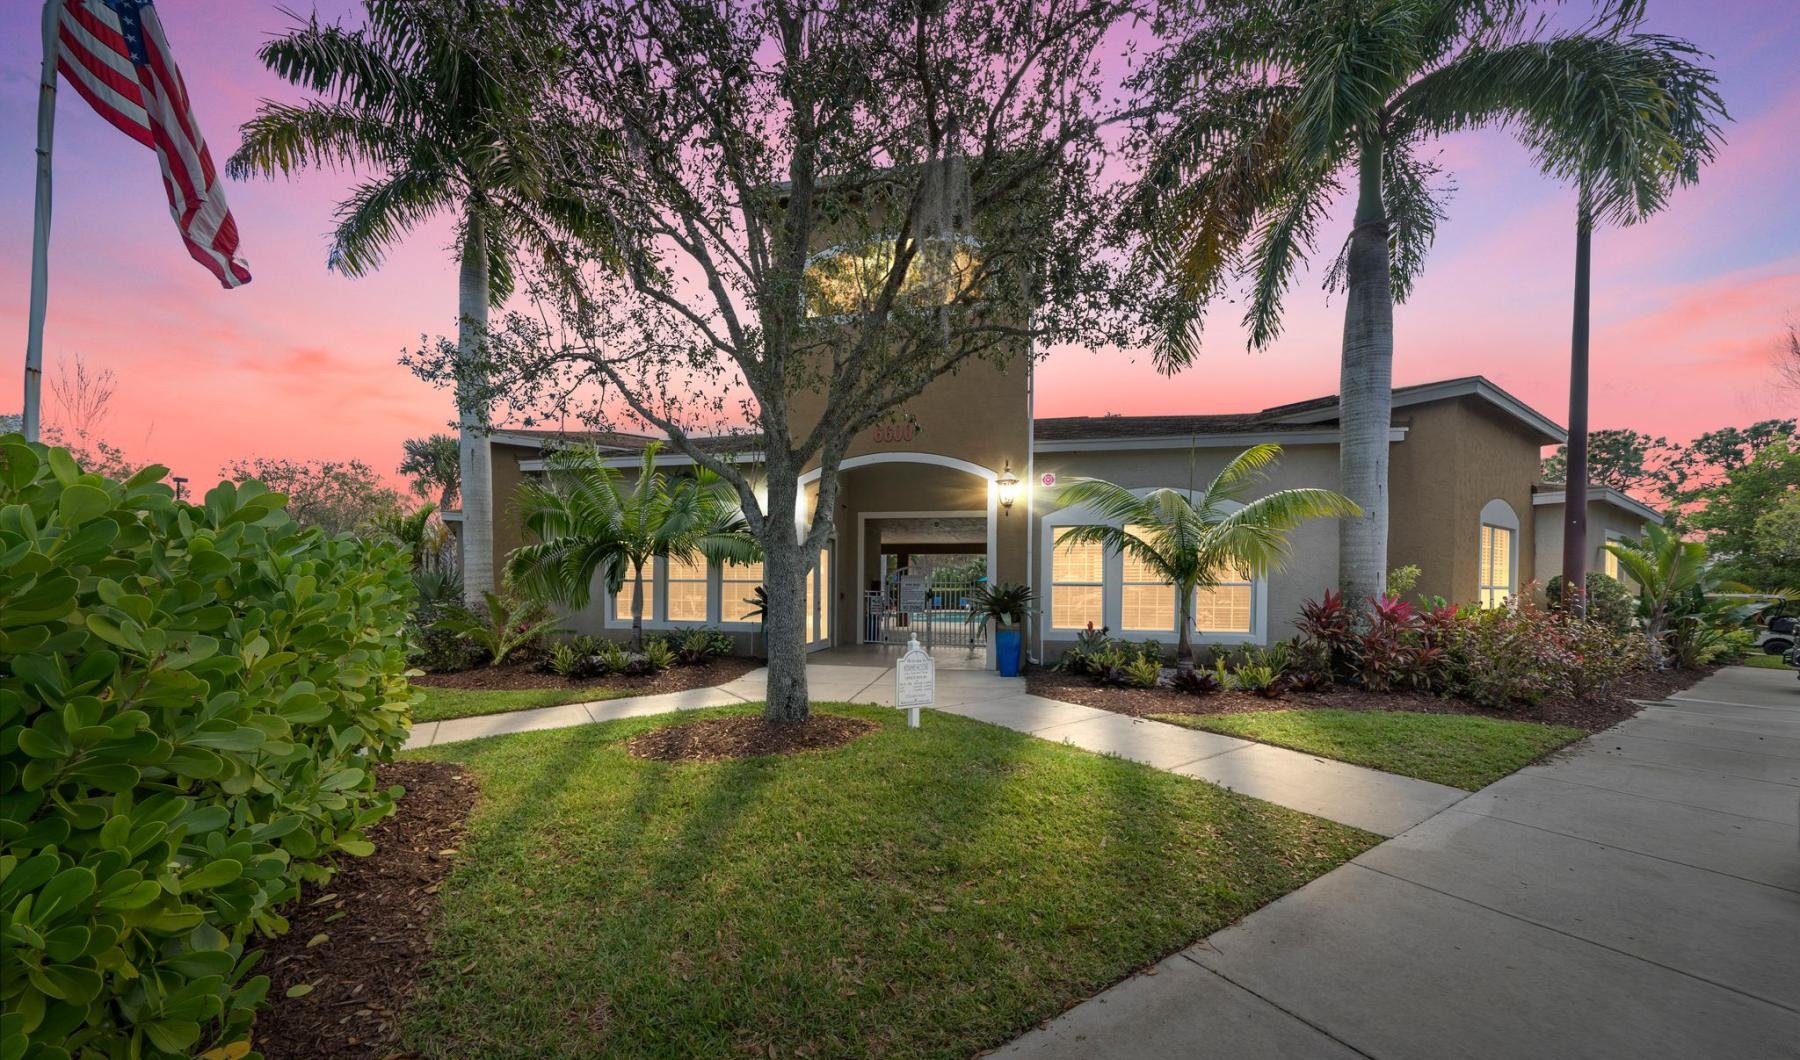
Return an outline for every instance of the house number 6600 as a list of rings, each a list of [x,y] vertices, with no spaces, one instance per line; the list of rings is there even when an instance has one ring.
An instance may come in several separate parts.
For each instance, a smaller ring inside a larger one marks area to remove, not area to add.
[[[910,423],[880,424],[873,429],[873,441],[879,443],[907,442],[913,440],[914,426]]]

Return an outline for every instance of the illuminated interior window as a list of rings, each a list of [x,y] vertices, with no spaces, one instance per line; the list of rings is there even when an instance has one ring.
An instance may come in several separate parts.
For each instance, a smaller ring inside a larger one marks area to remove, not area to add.
[[[642,619],[648,621],[655,620],[654,591],[661,560],[654,557],[643,566],[643,588]],[[614,616],[620,623],[629,624],[632,619],[633,578],[628,570],[626,578],[614,599]]]
[[[1063,539],[1075,528],[1063,527],[1055,530],[1052,559],[1051,594],[1051,625],[1056,628],[1081,629],[1091,623],[1097,628],[1103,625],[1104,551],[1100,545],[1092,542],[1065,544]]]
[[[808,315],[814,317],[842,316],[870,312],[893,270],[894,240],[885,236],[854,247],[834,248],[816,255],[806,266],[805,281]],[[896,299],[899,306],[917,308],[944,305],[979,293],[974,290],[978,260],[973,242],[958,239],[926,240],[914,256]]]
[[[1126,631],[1172,632],[1175,622],[1174,613],[1175,597],[1172,583],[1164,580],[1153,566],[1128,551],[1122,557],[1121,627]],[[1152,531],[1148,527],[1128,526],[1125,530],[1134,536],[1148,540]]]
[[[666,605],[666,622],[705,622],[707,618],[708,567],[704,558],[697,555],[689,559],[674,558],[668,562]]]
[[[1221,577],[1215,585],[1197,590],[1193,616],[1193,631],[1201,633],[1236,633],[1249,634],[1252,630],[1253,592],[1254,584],[1248,572],[1240,569],[1234,569],[1220,573]]]
[[[1602,554],[1602,570],[1607,576],[1617,580],[1621,578],[1621,568],[1619,558],[1611,550],[1603,549]]]
[[[1512,562],[1516,532],[1508,528],[1484,524],[1481,528],[1478,598],[1481,605],[1486,608],[1498,607],[1517,592],[1513,583]]]
[[[738,564],[728,562],[723,565],[721,573],[721,600],[722,620],[726,622],[757,622],[759,617],[751,613],[757,609],[754,600],[756,588],[763,582],[763,568],[761,563]]]

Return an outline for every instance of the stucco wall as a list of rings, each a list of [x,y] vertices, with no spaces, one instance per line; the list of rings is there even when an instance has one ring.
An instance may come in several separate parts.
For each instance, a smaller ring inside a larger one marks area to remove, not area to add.
[[[1422,568],[1416,592],[1444,597],[1455,604],[1472,603],[1477,599],[1481,513],[1490,500],[1504,500],[1520,522],[1518,569],[1521,590],[1534,573],[1537,552],[1534,541],[1531,486],[1537,477],[1541,441],[1518,421],[1479,399],[1466,397],[1398,410],[1394,423],[1408,428],[1407,438],[1391,448],[1389,568],[1413,564]]]
[[[1638,538],[1644,535],[1644,521],[1641,515],[1621,508],[1606,500],[1589,500],[1587,514],[1588,570],[1593,571],[1603,570],[1603,546],[1606,541],[1621,538]],[[1561,503],[1539,505],[1535,507],[1534,518],[1537,553],[1534,577],[1540,593],[1561,574],[1566,504]]]

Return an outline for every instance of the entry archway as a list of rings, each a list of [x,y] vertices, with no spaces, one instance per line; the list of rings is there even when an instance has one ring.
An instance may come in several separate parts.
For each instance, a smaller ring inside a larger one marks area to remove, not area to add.
[[[998,550],[998,470],[970,461],[932,453],[900,451],[863,454],[845,459],[838,468],[840,475],[885,465],[913,465],[948,470],[971,476],[979,482],[983,499],[977,502],[972,489],[953,499],[959,503],[947,503],[941,474],[932,486],[919,485],[916,499],[907,488],[897,487],[892,473],[877,478],[890,480],[876,489],[880,497],[860,496],[853,483],[846,483],[845,490],[854,500],[855,519],[846,508],[832,513],[841,569],[852,578],[856,589],[855,606],[842,608],[852,625],[839,625],[845,643],[857,643],[866,627],[868,603],[862,582],[867,572],[868,558],[863,547],[869,520],[911,519],[937,517],[981,517],[986,525],[982,535],[991,577]],[[816,469],[801,475],[802,499],[806,487],[818,484],[822,472]],[[806,503],[803,498],[796,514],[796,528],[804,530]],[[994,661],[991,641],[986,648],[988,666]],[[847,538],[853,530],[857,536],[853,548]]]

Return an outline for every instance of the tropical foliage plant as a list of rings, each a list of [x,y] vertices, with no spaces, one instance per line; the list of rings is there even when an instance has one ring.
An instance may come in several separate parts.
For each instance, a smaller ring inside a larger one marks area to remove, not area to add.
[[[490,665],[499,666],[520,649],[535,643],[546,634],[559,631],[558,619],[539,602],[510,593],[503,595],[491,591],[483,593],[483,608],[479,611],[458,608],[439,619],[436,626],[463,639],[485,655]]]
[[[1142,496],[1124,487],[1096,478],[1078,478],[1060,490],[1058,500],[1063,507],[1084,506],[1097,522],[1070,528],[1060,539],[1064,548],[1089,541],[1135,558],[1173,586],[1177,602],[1177,669],[1192,669],[1191,617],[1196,591],[1214,585],[1230,571],[1245,571],[1260,577],[1279,567],[1287,553],[1289,532],[1310,519],[1351,516],[1360,511],[1354,503],[1330,490],[1315,488],[1283,489],[1244,501],[1265,478],[1280,457],[1280,446],[1265,443],[1246,450],[1230,460],[1202,490],[1156,489]]]
[[[1618,559],[1622,571],[1639,587],[1638,610],[1649,660],[1658,668],[1681,664],[1685,653],[1691,664],[1708,625],[1715,622],[1739,622],[1755,610],[1742,602],[1728,604],[1717,601],[1721,593],[1749,593],[1750,587],[1722,580],[1705,542],[1683,539],[1678,532],[1658,525],[1647,525],[1642,539],[1606,542],[1605,549]],[[1684,653],[1682,637],[1689,645]]]
[[[1363,510],[1340,525],[1340,588],[1352,610],[1381,595],[1388,531],[1386,479],[1391,409],[1394,303],[1407,299],[1445,212],[1448,185],[1428,147],[1443,135],[1484,127],[1513,131],[1548,175],[1586,187],[1606,220],[1630,221],[1650,214],[1709,157],[1723,111],[1710,74],[1687,42],[1637,31],[1638,3],[1615,4],[1604,21],[1570,30],[1541,33],[1534,5],[1512,0],[1226,0],[1172,7],[1162,47],[1137,80],[1148,96],[1140,133],[1147,160],[1138,203],[1148,231],[1147,263],[1174,279],[1156,359],[1167,369],[1188,364],[1196,352],[1205,308],[1247,286],[1245,322],[1252,348],[1265,348],[1280,334],[1282,299],[1307,258],[1316,251],[1335,202],[1346,195],[1355,202],[1351,226],[1326,280],[1346,292],[1340,399],[1342,488]]]
[[[984,624],[991,620],[1001,629],[1022,627],[1027,617],[1037,611],[1035,591],[1027,585],[1004,582],[984,582],[976,586],[969,595],[967,621],[971,624]]]
[[[365,176],[339,205],[328,258],[329,267],[354,277],[372,273],[401,239],[444,214],[454,218],[460,264],[456,395],[460,418],[458,473],[464,516],[464,583],[471,607],[493,586],[491,565],[493,513],[487,448],[479,433],[488,401],[483,360],[489,307],[502,304],[515,288],[521,249],[553,269],[565,263],[571,244],[580,243],[599,260],[612,232],[593,205],[551,179],[557,170],[524,120],[529,107],[555,86],[556,51],[545,46],[517,65],[502,63],[486,51],[498,42],[527,49],[542,38],[508,30],[518,8],[490,0],[365,0],[366,23],[358,29],[321,22],[317,14],[260,47],[258,56],[271,73],[315,96],[296,102],[265,99],[242,129],[242,144],[226,164],[232,177],[290,175],[308,168],[349,169]],[[540,72],[534,80],[517,76],[522,68]]]
[[[377,788],[373,766],[389,760],[405,741],[412,696],[406,684],[402,629],[411,594],[406,558],[395,545],[300,527],[261,483],[220,484],[198,504],[179,504],[156,466],[121,481],[83,472],[67,452],[0,436],[0,905],[6,940],[0,960],[0,1055],[193,1057],[219,1048],[236,1057],[249,1051],[250,1022],[270,983],[255,971],[258,937],[279,934],[303,884],[324,885],[338,859],[372,852],[364,830],[389,813],[396,791]]]
[[[592,449],[568,449],[553,455],[546,477],[521,485],[518,503],[524,527],[535,540],[515,550],[508,559],[508,573],[523,593],[573,609],[587,606],[596,577],[611,596],[631,580],[632,650],[642,652],[646,570],[654,559],[749,563],[761,558],[757,540],[747,532],[733,489],[709,469],[700,466],[690,475],[669,478],[657,469],[658,445],[646,446],[636,478],[628,483],[620,471],[606,466]]]

